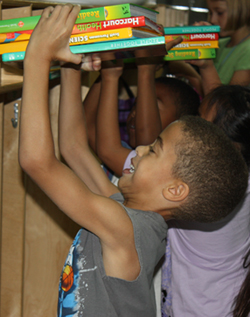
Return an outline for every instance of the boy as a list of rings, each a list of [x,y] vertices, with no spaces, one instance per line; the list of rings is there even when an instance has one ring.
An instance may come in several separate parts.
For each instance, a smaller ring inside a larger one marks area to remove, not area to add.
[[[81,56],[73,55],[70,51],[68,43],[72,28],[80,9],[78,6],[65,5],[45,9],[37,26],[33,32],[26,54],[24,65],[23,103],[21,114],[19,162],[21,166],[49,197],[56,203],[59,208],[84,228],[77,235],[67,259],[61,279],[58,316],[67,316],[75,314],[87,316],[132,316],[151,317],[155,315],[155,305],[152,279],[154,267],[165,251],[166,220],[171,218],[202,221],[214,221],[227,215],[242,197],[247,185],[247,169],[240,155],[233,147],[228,139],[210,123],[206,123],[203,119],[190,117],[174,123],[161,133],[154,144],[137,148],[137,156],[133,159],[131,170],[125,170],[119,182],[119,189],[110,182],[89,149],[84,121],[80,91],[80,72],[72,68],[62,69],[62,81],[60,119],[60,147],[63,155],[72,170],[57,160],[55,156],[49,118],[48,99],[48,86],[50,62],[55,59],[80,65]],[[200,204],[205,206],[200,214]],[[98,61],[94,61],[94,68],[98,66]],[[218,208],[215,214],[214,204]]]

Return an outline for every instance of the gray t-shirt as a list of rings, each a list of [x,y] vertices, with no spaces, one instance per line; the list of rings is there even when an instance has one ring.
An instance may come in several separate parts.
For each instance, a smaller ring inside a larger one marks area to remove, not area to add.
[[[118,316],[125,317],[154,317],[156,313],[153,279],[154,268],[164,254],[166,244],[167,226],[162,216],[156,213],[148,211],[134,210],[123,206],[128,214],[133,224],[136,248],[139,258],[141,269],[139,276],[135,281],[127,281],[122,279],[106,276],[103,263],[101,245],[98,237],[85,229],[81,229],[75,238],[65,263],[61,278],[59,287],[58,316],[112,317]],[[120,194],[115,194],[111,198],[121,203],[123,202],[123,196]]]

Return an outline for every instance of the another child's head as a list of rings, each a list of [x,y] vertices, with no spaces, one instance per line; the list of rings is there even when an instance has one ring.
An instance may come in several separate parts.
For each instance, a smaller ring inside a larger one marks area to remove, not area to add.
[[[161,120],[162,130],[166,128],[169,124],[178,119],[184,115],[198,115],[198,109],[200,104],[200,100],[198,95],[193,88],[182,80],[176,78],[166,77],[160,77],[155,80],[156,95],[158,107]],[[133,148],[136,146],[135,135],[135,129],[136,103],[128,116],[127,123],[127,129],[129,137],[129,143]]]
[[[123,193],[126,202],[133,201],[136,207],[143,210],[152,210],[159,213],[167,220],[171,218],[188,221],[209,222],[217,221],[228,215],[241,200],[247,187],[248,179],[248,170],[242,157],[222,130],[213,124],[197,116],[185,116],[167,127],[152,146],[141,146],[136,149],[137,155],[132,161],[133,168],[120,178],[119,186]]]
[[[199,111],[202,118],[212,122],[222,129],[225,133],[241,152],[249,168],[250,166],[250,88],[237,85],[226,85],[218,87],[209,93],[203,100],[200,106],[200,110]]]
[[[209,10],[209,22],[215,25],[219,25],[221,28],[220,35],[223,37],[229,36],[235,31],[244,26],[250,27],[250,4],[249,0],[207,0],[207,6]]]

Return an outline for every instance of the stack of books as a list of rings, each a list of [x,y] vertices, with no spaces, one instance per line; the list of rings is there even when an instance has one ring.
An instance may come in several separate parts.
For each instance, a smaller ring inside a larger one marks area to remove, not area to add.
[[[157,16],[158,12],[141,6],[130,4],[121,4],[81,10],[74,25],[69,43],[72,53],[86,53],[127,50],[155,46],[164,47],[164,53],[166,53],[164,31],[163,27],[157,24]],[[0,21],[0,53],[3,61],[15,61],[24,59],[26,49],[32,32],[39,20],[41,16],[33,16],[17,19],[13,19]]]
[[[208,26],[195,26],[173,27],[165,27],[164,29],[165,39],[166,43],[171,41],[175,39],[180,36],[183,38],[183,41],[168,51],[168,55],[163,58],[168,61],[177,60],[212,59],[216,57],[216,48],[219,48],[218,41],[219,37],[220,27],[215,25],[210,25]]]

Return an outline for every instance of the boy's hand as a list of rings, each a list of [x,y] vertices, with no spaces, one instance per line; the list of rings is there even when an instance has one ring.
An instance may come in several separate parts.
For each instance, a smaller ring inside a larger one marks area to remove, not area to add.
[[[43,12],[40,19],[31,36],[29,44],[27,48],[26,57],[42,60],[49,62],[56,60],[78,64],[81,62],[81,56],[74,54],[70,51],[69,44],[69,39],[75,22],[80,10],[80,6],[74,6],[70,4],[62,5],[64,6],[59,5],[54,8],[52,7],[47,7]]]

